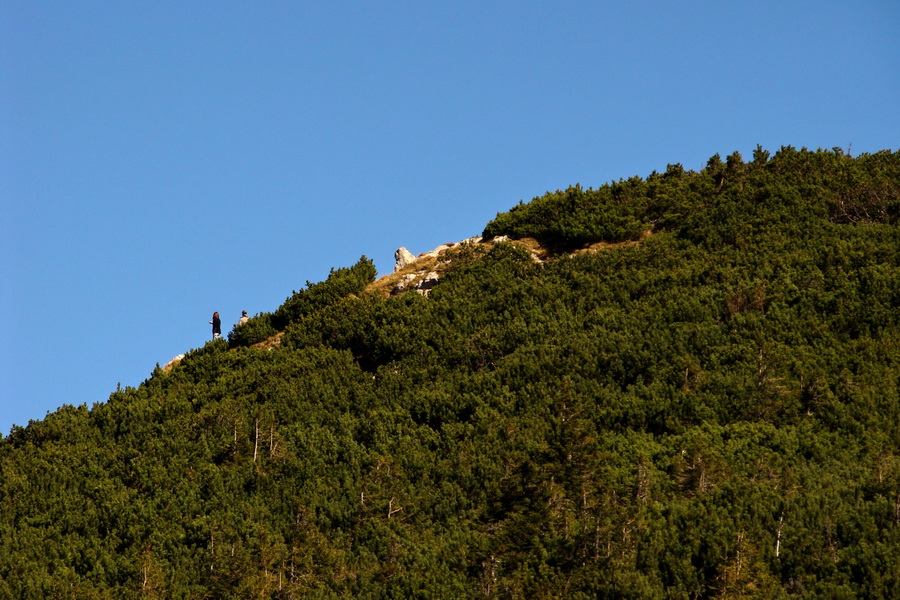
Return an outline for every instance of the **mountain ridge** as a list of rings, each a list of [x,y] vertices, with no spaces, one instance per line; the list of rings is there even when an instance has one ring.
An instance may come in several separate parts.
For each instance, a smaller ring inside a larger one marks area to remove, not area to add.
[[[389,274],[383,275],[368,285],[361,294],[379,294],[385,297],[414,290],[427,296],[428,289],[420,286],[423,281],[435,285],[440,275],[448,268],[453,258],[440,261],[451,249],[470,248],[487,248],[496,243],[509,243],[527,250],[535,262],[540,263],[550,256],[551,251],[541,245],[539,241],[533,238],[511,239],[506,236],[500,236],[486,240],[479,236],[473,236],[455,243],[444,243],[429,251],[418,254],[412,261]],[[595,242],[570,253],[572,255],[597,252],[634,245],[640,241],[611,242]],[[253,344],[254,348],[267,349],[279,346],[284,332],[281,331],[267,339]],[[184,357],[183,353],[162,367],[164,371],[168,371]],[[652,231],[646,230],[639,235],[642,240],[654,235]]]
[[[612,182],[595,190],[577,186],[545,194],[497,216],[480,236],[503,243],[457,243],[381,279],[367,257],[291,294],[281,306],[188,353],[174,368],[157,368],[141,386],[121,388],[91,408],[67,406],[0,439],[0,598],[744,598],[897,597],[900,581],[900,339],[900,152],[851,157],[841,151],[783,149],[772,155],[758,147],[752,162],[716,155],[698,173],[670,164],[663,173]]]

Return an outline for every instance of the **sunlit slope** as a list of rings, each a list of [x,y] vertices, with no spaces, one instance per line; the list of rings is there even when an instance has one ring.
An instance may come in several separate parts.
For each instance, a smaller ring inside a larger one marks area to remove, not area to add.
[[[450,246],[380,283],[366,258],[294,293],[282,305],[151,375],[140,387],[119,390],[94,407],[67,407],[0,440],[0,598],[895,598],[900,590],[900,211],[900,154],[859,155],[783,148],[773,156],[759,148],[751,160],[713,157],[700,173],[671,165],[663,172],[614,182],[593,191],[577,187],[547,194],[497,216],[478,239]],[[416,288],[431,273],[436,284]]]

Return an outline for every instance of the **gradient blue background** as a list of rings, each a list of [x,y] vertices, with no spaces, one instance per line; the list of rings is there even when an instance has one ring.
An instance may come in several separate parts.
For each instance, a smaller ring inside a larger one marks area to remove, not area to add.
[[[399,245],[418,253],[478,234],[489,219],[520,201],[577,183],[587,187],[680,164],[700,170],[712,154],[739,151],[748,159],[757,143],[775,153],[781,145],[849,149],[853,155],[900,146],[900,3],[886,0],[714,2],[710,1],[198,2],[0,2],[0,306],[4,323],[0,353],[0,433],[44,416],[61,405],[103,402],[118,384],[137,386],[160,364],[209,340],[211,312],[220,311],[226,332],[241,313],[274,310],[290,293],[367,254],[387,274]]]

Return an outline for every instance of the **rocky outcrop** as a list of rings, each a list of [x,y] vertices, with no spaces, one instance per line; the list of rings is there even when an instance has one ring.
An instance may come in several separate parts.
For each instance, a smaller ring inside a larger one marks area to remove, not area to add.
[[[393,273],[382,277],[367,288],[369,292],[394,296],[411,290],[426,296],[437,285],[442,274],[450,266],[453,254],[449,251],[460,249],[465,246],[472,246],[486,251],[487,247],[503,243],[513,244],[528,251],[535,263],[541,264],[550,259],[552,255],[551,251],[534,238],[519,238],[514,240],[505,235],[490,238],[472,237],[459,242],[442,244],[431,251],[415,256],[404,247],[399,248],[395,253],[396,266]],[[613,243],[598,242],[572,252],[571,254],[592,253],[605,251],[637,244],[653,234],[648,230],[637,240]]]
[[[415,273],[408,273],[400,278],[396,283],[391,289],[390,296],[398,295],[402,293],[408,289],[412,282],[417,276]]]
[[[437,285],[440,275],[437,271],[430,271],[424,274],[420,273],[408,273],[398,280],[391,290],[391,296],[401,294],[407,291],[415,291],[420,294],[427,296],[430,290]]]
[[[395,251],[394,256],[396,262],[394,270],[395,273],[416,260],[416,257],[404,247],[401,247]]]
[[[437,285],[440,275],[435,271],[431,271],[424,276],[417,284],[414,289],[420,294],[427,295],[429,291]]]
[[[176,366],[185,358],[185,354],[180,354],[176,356],[168,363],[162,368],[163,372],[169,372]]]
[[[508,236],[500,236],[493,238],[485,239],[480,236],[474,236],[456,243],[446,243],[438,246],[432,250],[415,256],[404,247],[400,247],[394,255],[396,261],[393,274],[382,278],[371,286],[369,290],[380,289],[384,294],[397,295],[409,291],[414,291],[425,296],[437,285],[442,273],[450,265],[445,255],[451,250],[460,248],[467,245],[479,246],[496,244],[509,241]],[[539,262],[537,250],[527,246],[534,259]]]

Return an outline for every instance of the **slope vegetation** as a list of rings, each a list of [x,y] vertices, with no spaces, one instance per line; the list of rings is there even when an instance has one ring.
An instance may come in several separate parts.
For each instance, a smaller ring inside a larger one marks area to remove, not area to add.
[[[521,204],[487,224],[484,237],[530,238],[547,250],[537,262],[526,243],[459,244],[434,259],[441,277],[427,296],[412,292],[389,295],[374,282],[376,270],[366,258],[292,294],[281,307],[188,354],[167,372],[157,369],[141,386],[114,391],[106,403],[62,409],[0,439],[0,598],[896,598],[900,592],[900,167],[900,153],[861,155],[784,148],[773,156],[759,148],[749,163],[736,153],[695,173],[679,167],[586,190],[576,186]]]

